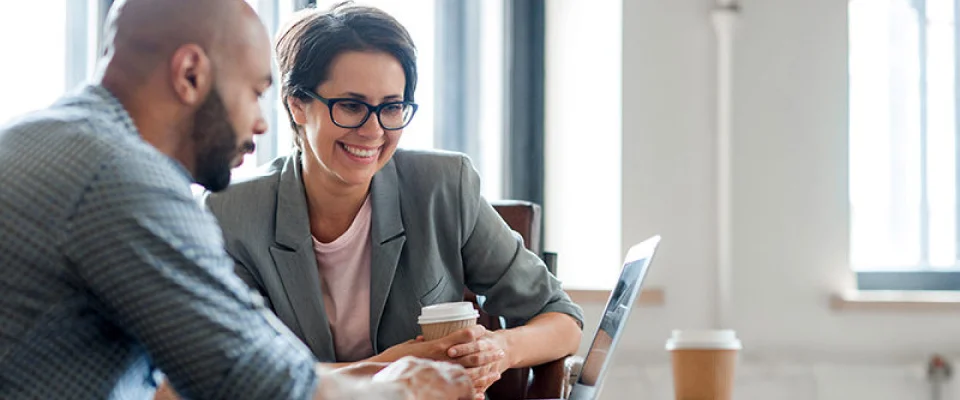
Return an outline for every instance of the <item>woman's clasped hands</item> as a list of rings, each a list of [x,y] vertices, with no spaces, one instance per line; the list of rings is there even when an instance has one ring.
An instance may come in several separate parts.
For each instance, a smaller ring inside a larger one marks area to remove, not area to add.
[[[509,356],[510,352],[506,340],[500,333],[489,331],[479,324],[475,326],[459,330],[439,339],[427,341],[421,336],[392,347],[376,358],[391,359],[397,359],[407,356],[412,356],[459,364],[465,368],[473,382],[475,399],[480,400],[484,399],[484,393],[493,383],[500,379],[502,373],[509,369],[511,364]]]

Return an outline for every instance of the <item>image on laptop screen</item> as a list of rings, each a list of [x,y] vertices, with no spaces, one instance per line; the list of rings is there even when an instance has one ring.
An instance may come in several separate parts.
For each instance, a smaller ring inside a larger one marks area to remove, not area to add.
[[[601,319],[598,330],[588,351],[579,377],[573,387],[569,399],[574,400],[586,400],[595,399],[599,394],[605,375],[610,366],[613,352],[621,337],[631,310],[636,301],[651,260],[660,238],[656,236],[632,247],[628,253],[615,287],[612,291]]]

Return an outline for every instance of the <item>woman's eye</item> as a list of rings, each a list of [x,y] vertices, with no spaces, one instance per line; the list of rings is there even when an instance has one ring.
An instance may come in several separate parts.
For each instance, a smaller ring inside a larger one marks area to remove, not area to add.
[[[360,103],[352,102],[340,102],[336,104],[345,111],[350,112],[360,112],[362,107],[363,107]]]
[[[399,104],[393,104],[384,108],[382,112],[384,113],[393,115],[398,114],[402,111],[402,106]]]

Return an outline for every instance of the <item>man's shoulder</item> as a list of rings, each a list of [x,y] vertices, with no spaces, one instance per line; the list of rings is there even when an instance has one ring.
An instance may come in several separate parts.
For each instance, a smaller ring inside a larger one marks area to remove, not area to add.
[[[6,177],[33,186],[44,185],[54,185],[60,191],[73,187],[84,187],[100,173],[105,164],[127,153],[122,143],[101,132],[103,124],[94,116],[72,107],[56,106],[23,115],[0,127],[0,169],[10,172]]]
[[[69,149],[61,146],[71,142],[75,145],[84,142],[96,142],[95,138],[88,134],[95,130],[93,126],[95,122],[88,113],[83,113],[72,107],[51,107],[18,116],[0,126],[0,143],[7,150],[61,153],[71,154],[77,150],[85,150],[86,147]]]
[[[93,106],[90,102],[81,102],[68,95],[49,107],[24,114],[0,125],[0,148],[17,153],[24,157],[42,158],[54,157],[60,160],[78,159],[96,162],[113,156],[140,150],[146,145],[135,131],[130,130]]]

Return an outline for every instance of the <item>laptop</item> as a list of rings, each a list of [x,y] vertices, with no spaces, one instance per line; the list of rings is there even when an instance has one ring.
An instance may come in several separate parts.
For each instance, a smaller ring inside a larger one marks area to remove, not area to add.
[[[631,311],[641,290],[642,285],[652,259],[660,241],[660,236],[655,236],[631,247],[627,253],[617,283],[608,300],[596,334],[585,358],[581,371],[574,384],[568,397],[569,400],[595,400],[599,397],[604,381],[613,359],[614,351],[621,339]]]

